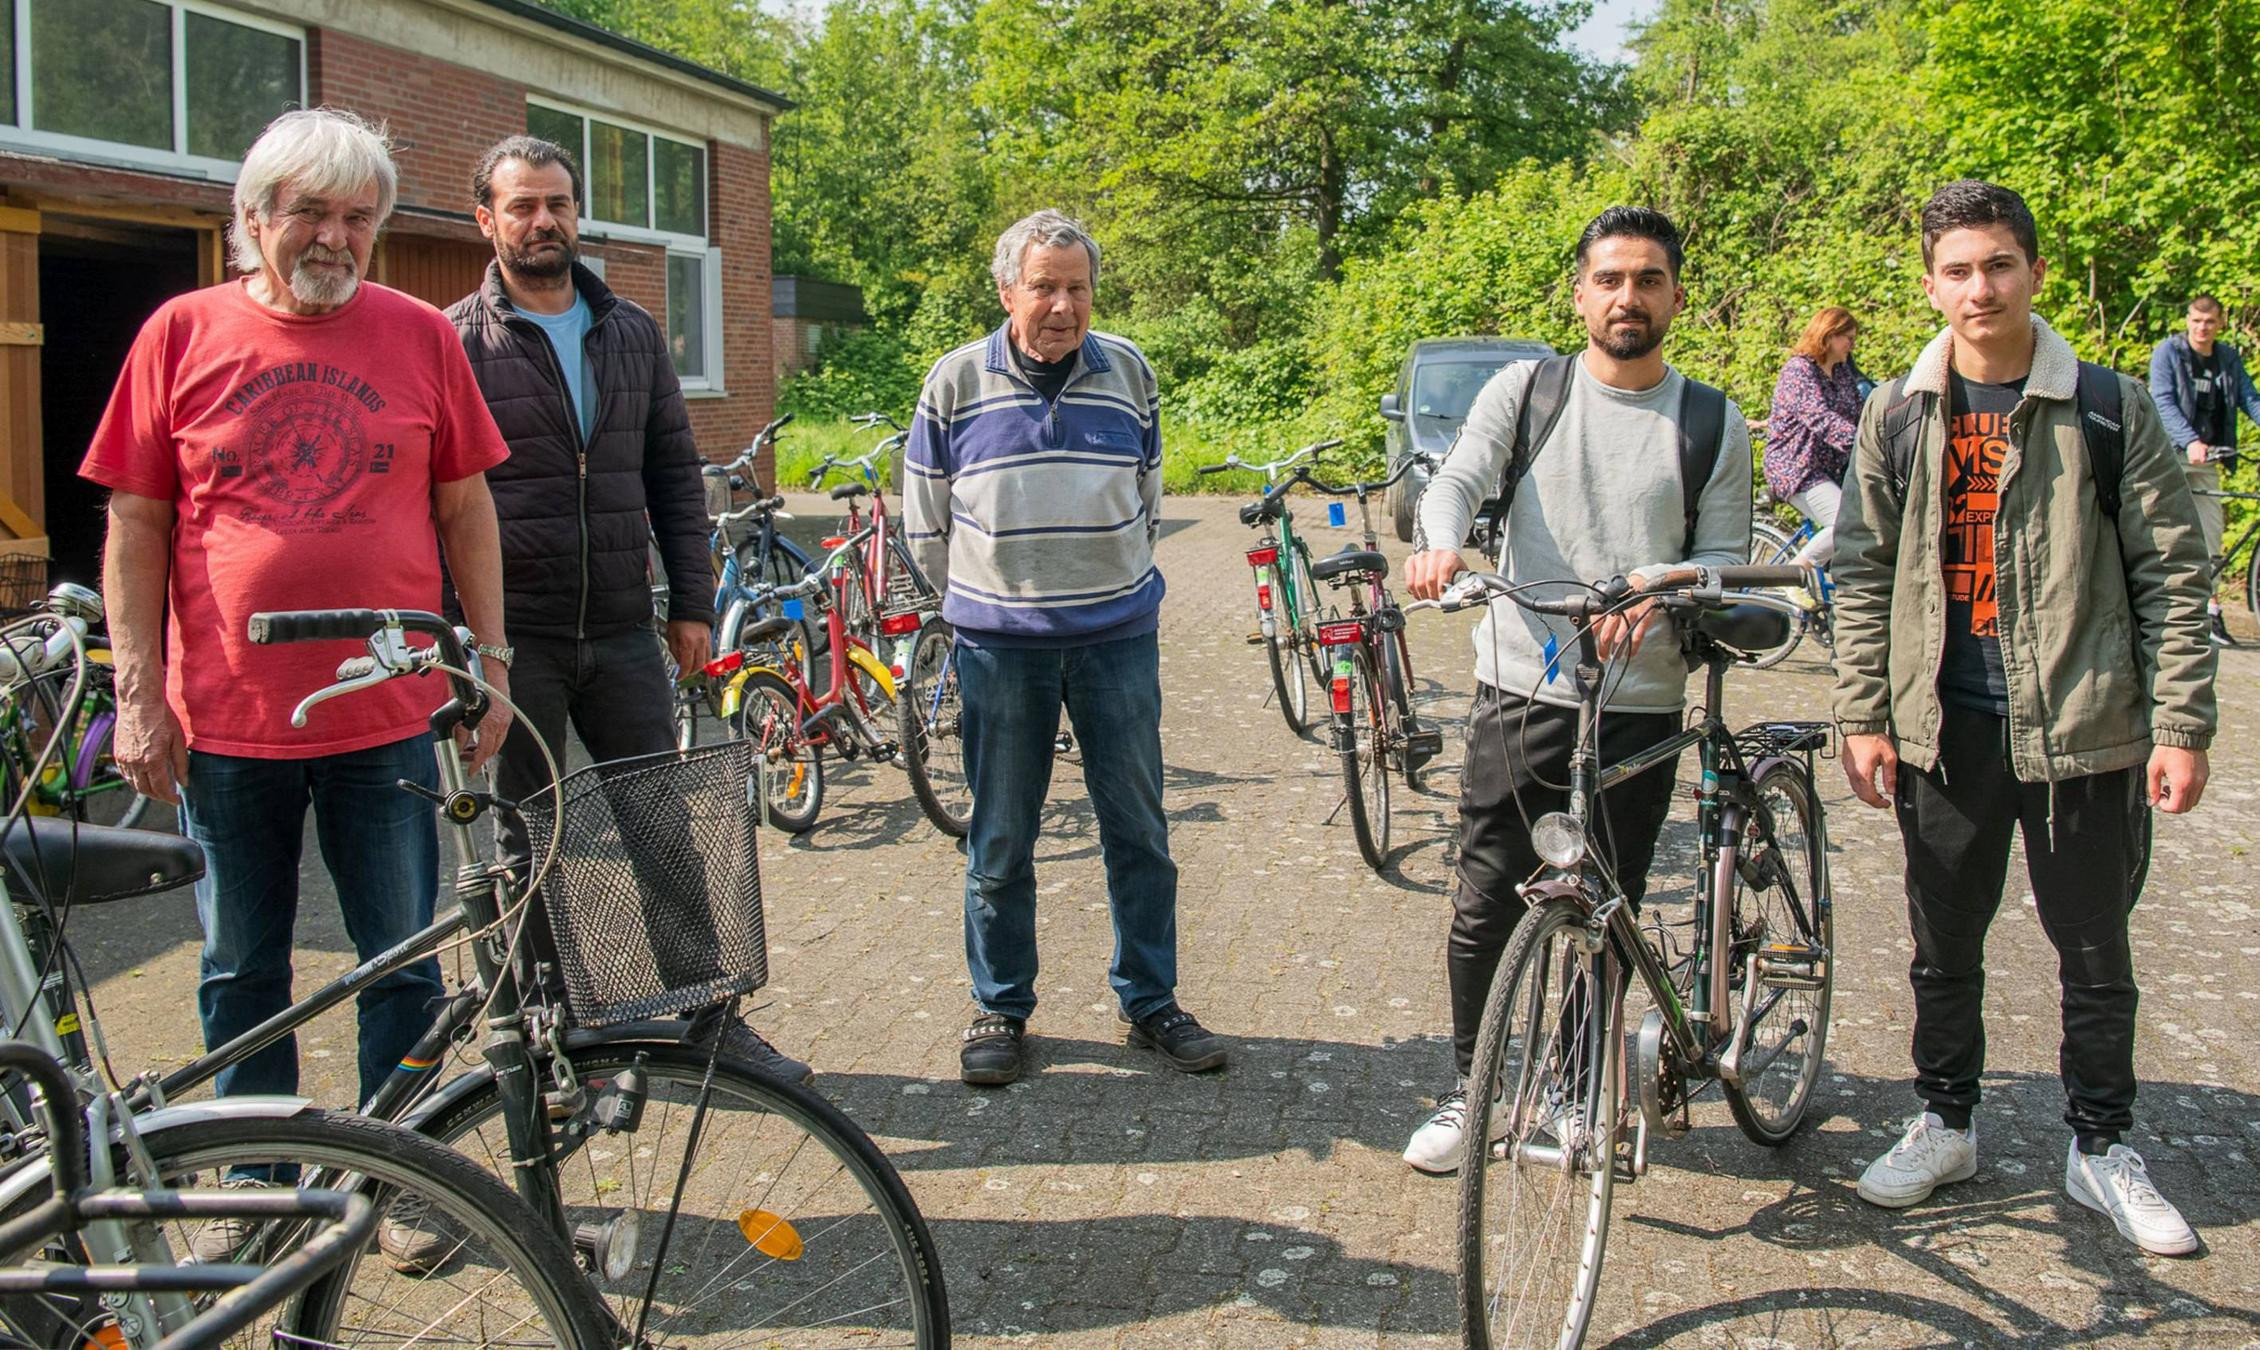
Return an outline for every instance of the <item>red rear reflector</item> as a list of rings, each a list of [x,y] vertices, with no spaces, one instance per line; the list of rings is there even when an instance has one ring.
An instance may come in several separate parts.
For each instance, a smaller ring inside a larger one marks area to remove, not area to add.
[[[745,656],[739,651],[732,651],[707,663],[703,668],[704,672],[708,677],[717,678],[733,673],[742,668]]]
[[[890,636],[902,636],[916,633],[921,626],[921,616],[914,611],[884,617],[881,621],[881,633]]]
[[[1353,645],[1362,641],[1362,624],[1355,620],[1321,623],[1318,628],[1319,641],[1325,645]]]
[[[1259,583],[1256,591],[1259,608],[1268,612],[1272,607],[1271,586],[1267,583]]]
[[[1276,546],[1248,550],[1246,560],[1251,567],[1272,565],[1277,562],[1278,550]]]
[[[834,536],[820,540],[820,547],[830,550],[839,548],[845,541],[845,536]]]
[[[1331,698],[1333,711],[1338,714],[1347,714],[1352,711],[1350,681],[1349,677],[1337,675],[1333,678],[1331,684]]]

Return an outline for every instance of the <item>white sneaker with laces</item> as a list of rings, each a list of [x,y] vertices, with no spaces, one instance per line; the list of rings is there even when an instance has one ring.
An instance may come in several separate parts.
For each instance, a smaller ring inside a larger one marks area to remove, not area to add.
[[[1415,1131],[1402,1157],[1410,1166],[1426,1173],[1442,1175],[1456,1172],[1463,1158],[1469,1109],[1464,1088],[1456,1088],[1439,1098],[1435,1112]],[[1489,1130],[1494,1140],[1503,1134],[1503,1115],[1495,1102]]]
[[[2083,1155],[2074,1139],[2066,1163],[2065,1188],[2072,1199],[2111,1218],[2120,1233],[2148,1253],[2166,1256],[2186,1255],[2198,1250],[2198,1237],[2176,1207],[2162,1196],[2148,1177],[2144,1160],[2133,1150],[2115,1142],[2104,1155]]]
[[[1873,1161],[1862,1174],[1856,1189],[1861,1199],[1885,1208],[1905,1208],[1926,1199],[1938,1186],[1968,1180],[1976,1173],[1976,1144],[1974,1123],[1968,1131],[1949,1129],[1936,1113],[1927,1111],[1910,1120],[1903,1136],[1886,1154]]]

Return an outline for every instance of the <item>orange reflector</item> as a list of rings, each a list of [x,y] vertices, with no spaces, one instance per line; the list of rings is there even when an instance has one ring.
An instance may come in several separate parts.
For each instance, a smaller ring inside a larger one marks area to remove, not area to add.
[[[921,615],[915,611],[885,616],[881,621],[881,632],[889,636],[903,636],[916,633],[921,626]]]
[[[713,678],[718,678],[735,672],[744,666],[744,656],[742,652],[733,650],[707,663],[703,668],[706,675]]]
[[[1259,583],[1257,587],[1257,599],[1260,609],[1268,611],[1272,608],[1272,597],[1270,584]]]
[[[820,539],[820,547],[829,550],[838,549],[845,541],[845,536],[833,536]]]
[[[804,1243],[792,1224],[781,1216],[758,1208],[741,1211],[738,1222],[741,1233],[754,1248],[772,1259],[787,1261],[797,1260],[804,1254]]]
[[[129,1344],[121,1330],[114,1322],[95,1330],[86,1344],[87,1350],[126,1350]]]
[[[1338,714],[1347,714],[1352,712],[1350,678],[1338,675],[1333,678],[1331,684],[1331,698],[1333,711]]]

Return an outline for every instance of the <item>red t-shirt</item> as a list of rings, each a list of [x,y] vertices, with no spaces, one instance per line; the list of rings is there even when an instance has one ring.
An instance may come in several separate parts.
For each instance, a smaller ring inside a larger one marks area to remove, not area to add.
[[[442,585],[432,486],[485,472],[509,454],[476,385],[458,334],[439,311],[411,297],[366,281],[339,310],[311,317],[282,314],[257,303],[240,280],[175,297],[150,318],[135,340],[80,474],[114,490],[171,501],[177,510],[170,567],[166,692],[192,749],[273,759],[314,757],[391,743],[421,732],[446,691],[434,678],[404,678],[318,706],[303,729],[291,728],[288,714],[303,696],[334,681],[336,666],[357,644],[322,642],[259,647],[247,641],[247,620],[255,611],[351,607],[439,610]]]

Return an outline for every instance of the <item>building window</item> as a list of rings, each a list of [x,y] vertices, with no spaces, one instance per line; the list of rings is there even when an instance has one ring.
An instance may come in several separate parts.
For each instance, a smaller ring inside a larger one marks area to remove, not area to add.
[[[583,220],[595,234],[666,242],[671,247],[698,246],[702,251],[706,240],[707,154],[703,146],[599,115],[553,104],[528,101],[527,132],[563,146],[574,154],[584,174]]]
[[[189,0],[0,0],[0,139],[64,155],[157,163],[229,179],[250,143],[273,116],[304,101],[304,31]]]
[[[700,252],[670,251],[667,256],[666,334],[676,373],[687,389],[721,390],[723,383],[720,366],[721,251],[711,249]]]

